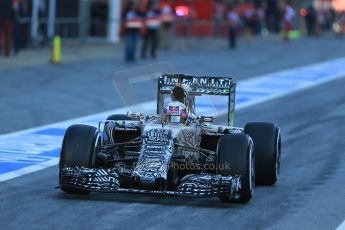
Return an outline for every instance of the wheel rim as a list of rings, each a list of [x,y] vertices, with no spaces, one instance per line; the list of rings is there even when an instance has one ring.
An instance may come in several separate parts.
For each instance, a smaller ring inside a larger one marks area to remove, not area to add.
[[[94,166],[96,165],[97,151],[99,145],[101,140],[100,134],[101,133],[97,132],[94,146],[93,151],[93,155],[91,165]]]
[[[95,153],[97,149],[99,144],[100,144],[101,137],[99,132],[97,132],[96,137],[96,138],[94,146],[94,151]]]
[[[254,143],[250,142],[250,145],[249,150],[250,152],[249,157],[250,155],[249,162],[249,174],[250,172],[249,179],[249,186],[251,195],[255,194],[254,193],[255,176],[255,164],[254,157],[253,144]]]
[[[276,179],[278,179],[280,171],[281,154],[281,140],[280,133],[278,132],[276,145],[275,148],[277,158],[276,160],[275,171]]]

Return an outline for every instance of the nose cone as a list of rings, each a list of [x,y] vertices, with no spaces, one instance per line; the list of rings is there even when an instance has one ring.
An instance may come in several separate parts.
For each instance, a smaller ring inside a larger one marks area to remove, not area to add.
[[[167,128],[159,128],[155,127],[151,128],[147,127],[144,131],[142,148],[141,149],[138,162],[133,171],[132,176],[134,179],[135,185],[141,188],[152,189],[157,190],[164,189],[166,185],[167,176],[170,160],[172,155],[172,151],[173,141],[171,130]]]
[[[133,177],[134,187],[136,188],[152,190],[160,190],[158,191],[166,190],[166,179],[162,177],[155,178],[151,177],[142,177],[142,178],[135,176],[137,177]]]

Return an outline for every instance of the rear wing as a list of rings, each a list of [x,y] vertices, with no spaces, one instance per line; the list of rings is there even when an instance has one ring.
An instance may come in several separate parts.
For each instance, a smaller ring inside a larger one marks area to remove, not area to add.
[[[228,125],[232,126],[234,125],[235,105],[235,98],[236,84],[232,78],[221,77],[201,76],[195,76],[180,74],[162,74],[158,80],[158,90],[157,111],[158,115],[163,111],[164,105],[164,94],[170,94],[171,90],[178,84],[185,84],[190,86],[190,91],[187,93],[194,99],[195,95],[196,96],[210,95],[223,96],[227,97],[228,114],[227,119]],[[194,100],[190,103],[191,111],[195,111],[194,104]]]

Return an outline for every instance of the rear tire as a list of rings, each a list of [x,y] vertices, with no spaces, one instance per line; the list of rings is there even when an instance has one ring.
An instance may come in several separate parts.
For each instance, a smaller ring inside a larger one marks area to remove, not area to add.
[[[96,165],[96,161],[95,146],[98,135],[97,134],[97,130],[95,127],[84,125],[71,125],[66,131],[64,137],[61,151],[60,155],[59,170],[59,179],[60,189],[67,193],[76,194],[88,194],[89,192],[82,189],[79,189],[65,185],[61,185],[61,171],[62,167],[67,166],[75,166],[92,168]]]
[[[218,171],[221,175],[226,176],[233,175],[241,175],[241,186],[240,197],[238,201],[242,203],[247,203],[252,197],[254,193],[255,179],[255,164],[254,157],[253,144],[251,139],[248,135],[242,134],[233,134],[229,135],[225,135],[221,137],[218,143],[218,147],[217,151],[218,155]],[[227,202],[232,201],[228,195],[219,196],[223,202]],[[230,165],[230,168],[225,167],[226,165]]]
[[[279,128],[276,124],[272,123],[257,122],[253,122],[247,124],[244,128],[244,133],[250,136],[254,143],[255,154],[256,170],[256,184],[261,185],[274,185],[277,181],[279,177],[281,156],[281,137]]]

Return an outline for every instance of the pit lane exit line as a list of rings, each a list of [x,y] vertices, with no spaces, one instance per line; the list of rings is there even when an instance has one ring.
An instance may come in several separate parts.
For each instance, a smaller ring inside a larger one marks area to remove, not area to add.
[[[151,109],[156,107],[156,101],[150,101],[137,105],[126,107],[65,121],[0,136],[0,182],[43,169],[57,164],[62,140],[65,130],[69,125],[77,123],[93,125],[96,126],[99,120],[103,120],[110,114],[126,113],[128,111],[138,111],[146,113],[151,113],[155,111]],[[343,58],[278,72],[257,77],[239,82],[237,87],[236,102],[236,109],[242,109],[266,101],[281,97],[291,93],[313,87],[345,76],[345,58]],[[198,114],[212,114],[218,116],[227,113],[227,97],[201,97],[196,101]]]

